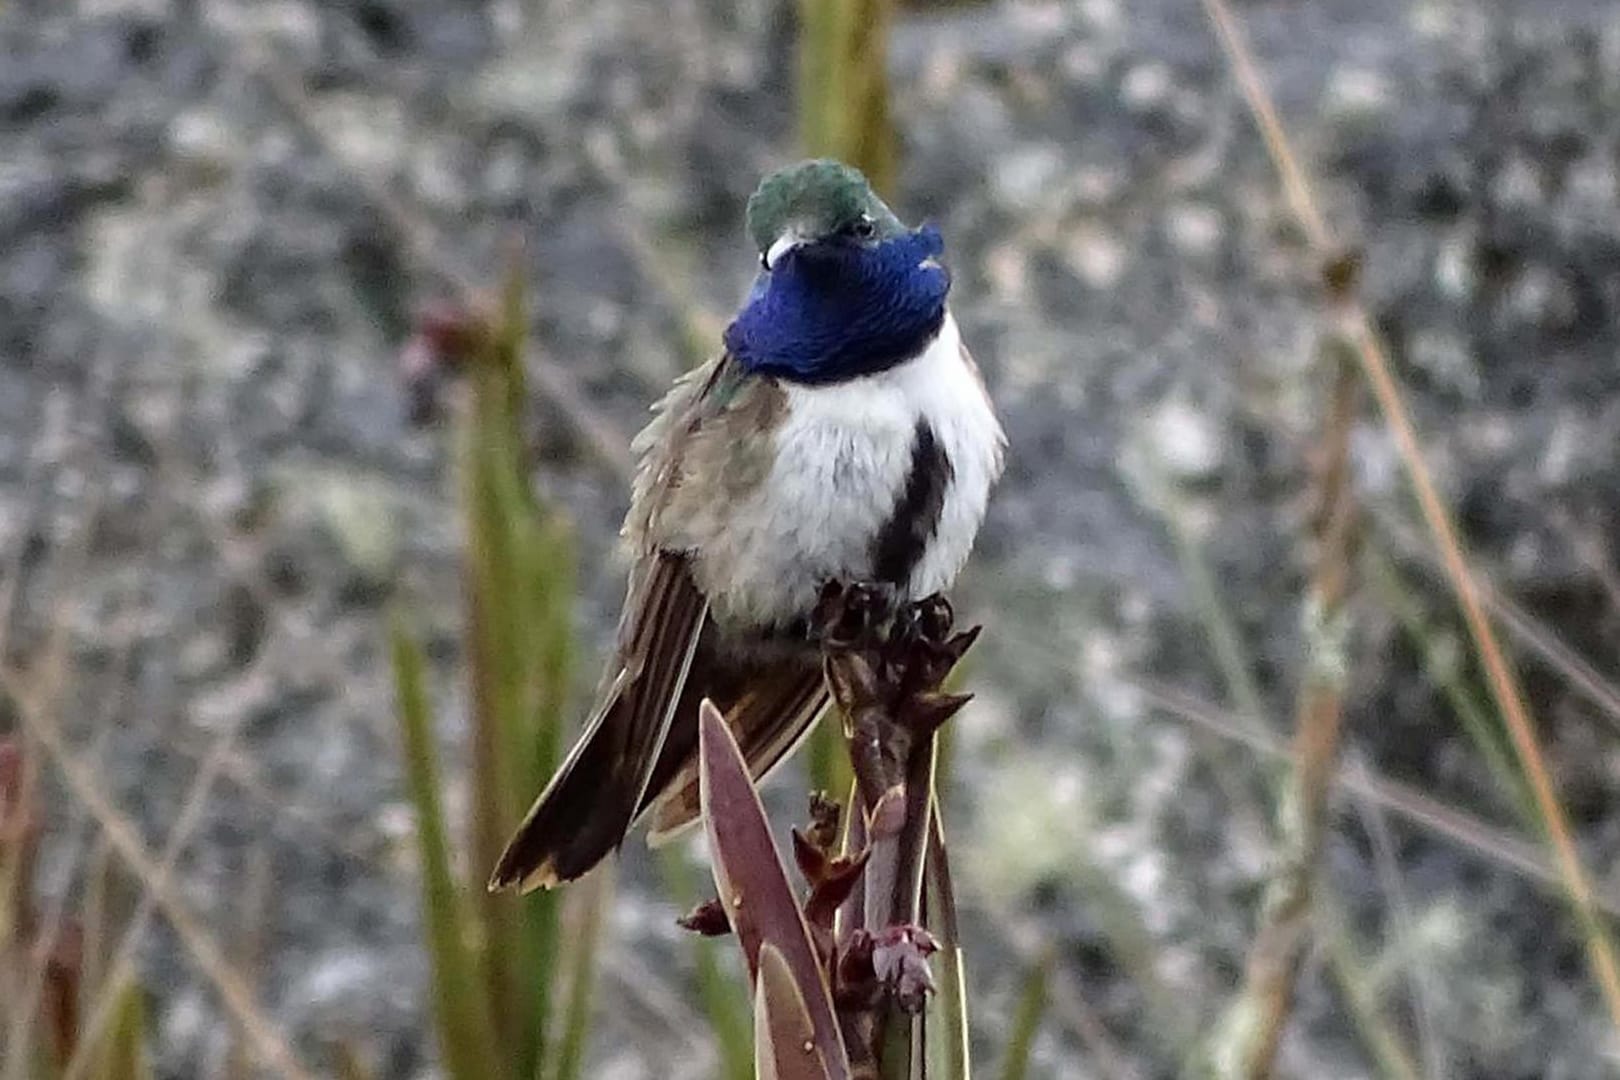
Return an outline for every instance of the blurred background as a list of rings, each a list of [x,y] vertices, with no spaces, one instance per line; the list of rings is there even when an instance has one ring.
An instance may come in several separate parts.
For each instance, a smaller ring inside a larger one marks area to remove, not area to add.
[[[990,1],[896,6],[881,48],[892,205],[944,230],[957,317],[1005,419],[1011,456],[957,607],[987,628],[965,679],[978,698],[956,721],[945,807],[966,931],[979,1073],[1063,1078],[1197,1075],[1233,1041],[1252,949],[1295,850],[1288,750],[1299,699],[1342,684],[1342,733],[1309,929],[1275,1072],[1290,1077],[1600,1078],[1620,1074],[1616,1026],[1596,979],[1620,896],[1620,564],[1613,549],[1620,482],[1620,12],[1598,0],[1237,0],[1236,14],[1358,285],[1337,301],[1319,285],[1326,252],[1290,207],[1210,19],[1197,0]],[[0,0],[0,823],[8,1079],[61,1051],[94,1013],[161,1077],[443,1075],[422,884],[422,793],[411,794],[387,636],[396,611],[425,654],[440,806],[458,879],[481,877],[460,840],[479,803],[468,678],[464,503],[455,432],[466,403],[447,385],[437,420],[410,422],[425,311],[470,311],[516,266],[526,306],[530,473],[572,658],[556,710],[571,734],[624,594],[612,539],[626,504],[626,446],[654,396],[710,348],[755,272],[741,211],[759,177],[814,144],[814,102],[866,109],[870,92],[800,81],[799,50],[816,7],[777,0]],[[673,925],[707,874],[700,847],[659,859],[629,844],[598,926],[581,1075],[608,1078],[731,1076],[716,1018],[745,1007],[731,947],[698,953]],[[1510,659],[1600,914],[1583,922],[1565,899],[1556,844],[1407,481],[1411,465],[1358,376],[1336,381],[1346,303],[1376,329]],[[1356,520],[1343,605],[1310,604],[1322,457],[1343,446]],[[801,815],[805,777],[795,768],[772,780],[771,805]]]

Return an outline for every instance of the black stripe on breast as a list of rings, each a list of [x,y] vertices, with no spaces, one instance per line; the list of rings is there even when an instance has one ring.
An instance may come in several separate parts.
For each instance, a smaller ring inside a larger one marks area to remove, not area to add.
[[[912,459],[906,485],[889,519],[872,542],[872,578],[904,587],[938,526],[947,490],[954,477],[953,466],[926,419],[918,419],[912,451]]]

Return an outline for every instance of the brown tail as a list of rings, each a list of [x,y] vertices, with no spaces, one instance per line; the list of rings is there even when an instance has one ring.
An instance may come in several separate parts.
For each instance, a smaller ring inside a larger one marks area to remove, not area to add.
[[[700,814],[695,766],[698,703],[707,696],[726,714],[756,778],[762,777],[795,746],[825,705],[826,695],[818,666],[795,659],[773,664],[734,667],[716,662],[705,634],[653,764],[635,786],[625,782],[630,771],[614,768],[616,751],[605,734],[611,724],[622,723],[617,706],[580,743],[510,843],[491,882],[492,889],[517,884],[525,891],[581,877],[618,847],[632,824],[651,812],[655,844],[696,821]]]
[[[707,623],[707,606],[678,557],[660,557],[632,593],[627,639],[620,648],[624,666],[603,696],[593,719],[549,785],[534,804],[500,858],[488,885],[493,890],[516,886],[525,892],[582,876],[620,845],[641,803],[679,707],[702,632]],[[695,705],[692,716],[683,721],[695,724]]]
[[[799,745],[825,707],[828,696],[818,664],[792,661],[757,669],[737,691],[716,700],[724,712],[756,782],[764,778]],[[643,801],[643,811],[651,811],[650,845],[657,846],[684,832],[701,818],[696,746],[697,730],[695,701],[688,721],[678,730],[689,742],[680,755],[672,753],[679,734],[674,730]]]
[[[622,699],[613,703],[600,725],[585,736],[528,813],[501,856],[488,885],[493,890],[517,886],[524,892],[581,877],[619,846],[630,825],[646,769],[632,757],[626,757],[613,729],[625,727],[629,710]]]

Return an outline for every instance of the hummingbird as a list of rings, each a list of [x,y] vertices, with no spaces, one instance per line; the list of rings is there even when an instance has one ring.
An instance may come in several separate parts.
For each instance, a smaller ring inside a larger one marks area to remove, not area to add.
[[[936,227],[908,228],[876,194],[860,171],[834,160],[812,160],[787,167],[765,178],[746,205],[746,230],[761,268],[716,357],[678,378],[631,446],[639,461],[622,534],[633,561],[616,643],[583,733],[510,840],[491,877],[490,889],[550,887],[582,876],[616,850],[636,823],[648,820],[654,846],[701,818],[697,764],[699,702],[708,697],[724,715],[757,781],[788,756],[813,727],[828,701],[812,615],[827,583],[858,583],[881,591],[894,606],[928,598],[950,587],[969,555],[1003,464],[1006,441],[983,381],[946,303],[951,283]]]

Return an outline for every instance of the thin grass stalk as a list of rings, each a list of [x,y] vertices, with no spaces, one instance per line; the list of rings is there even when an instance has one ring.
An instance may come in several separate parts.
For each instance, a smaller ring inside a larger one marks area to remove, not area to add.
[[[575,891],[572,907],[571,947],[568,951],[566,980],[559,979],[566,994],[559,1015],[558,1032],[544,1074],[546,1080],[575,1080],[582,1075],[595,990],[598,949],[603,921],[613,895],[613,867],[609,865],[600,868],[588,878],[585,888]],[[550,973],[539,972],[535,977],[544,977]]]
[[[36,920],[31,887],[36,858],[38,829],[37,764],[18,739],[0,743],[0,946],[14,946],[31,938]]]
[[[1491,865],[1511,871],[1527,881],[1562,894],[1563,881],[1537,845],[1484,822],[1469,813],[1365,768],[1347,775],[1342,773],[1334,778],[1336,786],[1365,798],[1410,824],[1448,842]],[[1133,684],[1149,702],[1170,715],[1223,736],[1276,760],[1286,759],[1290,752],[1271,736],[1250,730],[1242,721],[1185,694],[1139,680]],[[1620,920],[1620,897],[1599,893],[1596,898],[1598,909],[1611,919]]]
[[[42,1019],[47,1039],[44,1056],[52,1075],[59,1074],[60,1068],[78,1051],[81,984],[82,942],[70,924],[64,928],[67,932],[57,938],[48,951],[36,950],[36,959],[45,972]]]
[[[1487,610],[1494,615],[1511,638],[1541,659],[1592,705],[1610,733],[1620,733],[1620,689],[1584,657],[1562,639],[1554,629],[1495,587],[1482,572],[1475,571],[1474,579]],[[1402,547],[1439,569],[1439,560],[1427,550],[1413,550],[1422,544],[1391,520],[1388,527]]]
[[[514,272],[509,285],[501,346],[516,394],[509,418],[506,515],[513,535],[517,578],[510,602],[515,605],[512,634],[518,650],[514,659],[514,710],[503,754],[511,763],[515,787],[504,810],[507,833],[521,818],[533,793],[540,791],[560,761],[573,658],[572,598],[574,594],[573,545],[567,519],[544,508],[531,493],[528,480],[531,453],[523,431],[518,403],[525,394],[522,361],[525,325],[521,276]],[[513,950],[520,993],[515,1010],[525,1027],[519,1036],[536,1068],[547,1059],[560,973],[566,964],[594,963],[596,923],[590,926],[592,934],[575,936],[565,950],[562,936],[563,895],[544,890],[526,897],[509,894],[502,899],[517,909],[520,937]],[[569,998],[567,1016],[577,1019],[577,1028],[564,1018],[561,1037],[579,1042],[571,1050],[565,1045],[561,1061],[577,1069],[591,1014],[592,970],[575,968],[582,973],[575,986],[584,998]],[[614,878],[602,873],[593,885],[597,908],[610,907]]]
[[[1163,490],[1162,514],[1172,537],[1183,576],[1191,588],[1194,607],[1227,692],[1239,711],[1256,725],[1267,726],[1267,715],[1253,672],[1252,656],[1217,584],[1216,573],[1205,550],[1166,486],[1156,481]],[[1267,838],[1272,834],[1261,808],[1261,800],[1254,788],[1222,747],[1206,739],[1200,739],[1199,754],[1208,762],[1212,777],[1240,826],[1251,835]]]
[[[1390,430],[1484,668],[1493,698],[1501,711],[1543,817],[1558,869],[1579,922],[1596,980],[1615,1028],[1620,1029],[1620,966],[1607,931],[1599,919],[1593,890],[1576,848],[1567,816],[1562,808],[1519,685],[1487,615],[1459,537],[1433,479],[1402,392],[1364,306],[1351,299],[1347,326],[1362,370]],[[1324,260],[1337,256],[1337,248],[1232,13],[1225,0],[1201,0],[1284,185],[1290,203],[1316,254]]]
[[[1410,899],[1398,862],[1395,842],[1385,812],[1363,795],[1354,800],[1359,817],[1371,844],[1376,871],[1387,900],[1397,943],[1416,939],[1416,921]],[[1395,952],[1409,984],[1416,1033],[1426,1076],[1436,1079],[1450,1075],[1451,1070],[1435,1016],[1434,1003],[1441,999],[1437,973],[1411,955],[1408,950],[1398,948]],[[1360,761],[1353,761],[1351,766],[1359,771],[1363,767]]]
[[[218,943],[207,933],[175,891],[158,863],[147,853],[132,822],[105,797],[106,785],[68,746],[54,720],[30,698],[16,693],[14,685],[10,690],[19,707],[18,714],[35,742],[43,748],[61,775],[69,793],[95,821],[112,850],[147,891],[206,980],[214,987],[227,1011],[247,1036],[260,1060],[273,1074],[295,1080],[313,1080],[313,1075],[299,1061],[297,1055],[260,1006],[246,980],[230,964]]]
[[[54,898],[41,913],[33,910],[30,893],[40,823],[38,766],[31,756],[25,761],[24,786],[26,797],[32,800],[30,833],[23,838],[23,870],[29,877],[21,882],[24,924],[33,948],[40,957],[51,957],[63,943],[63,933],[71,929],[70,895],[66,890]],[[83,978],[86,956],[81,922],[77,978],[79,999],[72,1003],[74,1014],[70,1038],[58,1040],[60,1045],[98,1042],[114,1003],[110,998],[97,998]],[[161,864],[165,873],[171,873],[205,806],[214,778],[213,770],[201,769],[192,783],[181,812],[172,828]],[[48,986],[49,963],[35,963],[27,985],[14,1000],[9,1042],[21,1046],[33,1038],[29,1031]],[[152,901],[144,896],[139,911],[127,924],[111,970],[113,982],[130,978],[132,953],[151,916]],[[111,722],[118,695],[110,693],[91,728],[95,732],[83,754],[83,761],[97,762],[114,726]],[[90,821],[76,821],[63,848],[70,853],[68,874],[76,873]],[[26,1054],[19,1054],[6,1064],[5,1080],[21,1077]],[[107,956],[98,950],[91,960],[99,981]],[[0,687],[16,685],[19,677],[0,669]],[[60,1055],[57,1067],[72,1070],[72,1052]],[[127,646],[112,670],[123,671],[128,651]],[[91,850],[105,849],[98,837]],[[215,742],[219,747],[227,737],[223,732]]]
[[[1371,799],[1375,804],[1414,827],[1448,843],[1487,864],[1509,871],[1561,898],[1567,892],[1556,867],[1545,853],[1545,848],[1464,809],[1436,799],[1413,786],[1366,768],[1348,775],[1342,772],[1333,780],[1338,789]],[[1286,764],[1291,752],[1280,739],[1230,710],[1183,689],[1138,675],[1126,679],[1143,700],[1165,715],[1239,745],[1270,762]],[[1608,918],[1620,921],[1620,894],[1610,890],[1595,893],[1597,909]],[[1149,968],[1132,971],[1132,979],[1148,978],[1154,984]],[[1096,883],[1105,890],[1110,883],[1103,876]],[[1024,953],[1034,956],[1033,946],[1020,946]],[[1132,940],[1143,940],[1146,936],[1138,932]]]
[[[1196,1051],[1203,1003],[1191,1002],[1171,988],[1163,973],[1165,965],[1153,933],[1148,926],[1137,903],[1111,874],[1091,862],[1076,867],[1078,889],[1088,903],[1088,916],[1097,923],[1119,965],[1142,996],[1161,1046],[1182,1057],[1191,1057]],[[1036,956],[1039,945],[1028,951]]]
[[[1062,1021],[1086,1049],[1089,1061],[1106,1080],[1139,1080],[1141,1073],[1128,1059],[1082,991],[1077,980],[1059,965],[1051,969],[1047,990],[1050,1013],[1053,1018]]]
[[[1598,581],[1612,608],[1620,609],[1620,575],[1611,565],[1612,555],[1608,544],[1600,538],[1600,534],[1577,523],[1567,509],[1557,507],[1551,517],[1552,523],[1570,546],[1577,561]]]
[[[250,853],[245,883],[239,901],[237,924],[237,947],[234,959],[239,969],[245,971],[264,971],[266,955],[266,931],[271,870],[269,858],[263,847],[256,847]],[[228,1080],[252,1080],[251,1056],[240,1039],[233,1039],[227,1058],[225,1070]]]
[[[149,1080],[152,1074],[145,1047],[146,1025],[144,993],[135,979],[128,979],[118,986],[113,995],[115,1020],[104,1040],[92,1053],[96,1063],[93,1073],[95,1080]]]
[[[939,988],[933,1017],[925,1021],[928,1035],[927,1060],[930,1080],[971,1080],[969,1008],[965,958],[957,912],[954,885],[936,790],[929,828],[929,847],[925,868],[925,912],[928,925],[933,928],[940,945],[937,964]]]
[[[43,920],[35,907],[33,894],[39,834],[42,827],[37,762],[19,738],[0,742],[0,990],[4,990],[6,1066],[4,1080],[23,1080],[36,1057],[35,1037],[40,1026],[36,1021],[47,977],[45,958],[34,955],[42,941],[48,948],[56,937],[59,919],[48,912]]]
[[[117,947],[107,950],[99,940],[92,960],[93,980],[88,986],[121,985],[133,977],[134,955],[155,912],[161,907],[159,889],[167,887],[189,840],[201,821],[211,793],[235,740],[236,727],[229,726],[215,736],[190,785],[151,877],[141,879],[142,893],[136,907],[124,923]],[[75,1052],[62,1065],[62,1080],[77,1080],[95,1065],[89,1053],[101,1044],[107,1025],[115,1020],[120,998],[112,994],[96,994],[81,985],[80,1004],[82,1016],[74,1022],[74,1038],[84,1053]],[[38,699],[28,697],[17,674],[0,667],[0,683],[24,710],[32,709],[42,720],[45,715]],[[36,1010],[45,972],[40,967],[32,984],[15,1004],[14,1024],[27,1024]],[[53,906],[35,934],[36,939],[52,948],[64,921],[65,893]],[[87,771],[113,727],[105,722],[96,724],[97,733],[79,763]],[[97,935],[107,928],[98,913]],[[18,1057],[9,1062],[8,1069],[18,1069]],[[8,1080],[18,1073],[7,1071]],[[57,684],[46,680],[47,688]]]
[[[838,158],[862,170],[880,194],[892,194],[895,162],[894,142],[889,117],[887,66],[888,28],[893,0],[800,0],[799,84],[801,141],[808,154]]]
[[[1425,1080],[1416,1061],[1381,1014],[1379,996],[1370,988],[1365,974],[1367,965],[1338,912],[1326,897],[1318,905],[1319,936],[1323,943],[1329,974],[1337,985],[1355,1025],[1380,1072],[1391,1080]]]
[[[203,821],[205,809],[234,745],[237,725],[231,724],[217,734],[189,786],[186,798],[171,828],[156,866],[156,882],[168,885],[193,834]],[[102,977],[110,987],[119,985],[133,976],[136,952],[159,905],[156,892],[143,880],[143,891],[122,930],[119,942],[110,959],[101,958],[106,967]],[[90,1045],[98,1044],[104,1027],[115,1019],[116,997],[102,994],[81,1026],[81,1042]],[[78,1080],[87,1066],[87,1061],[76,1055],[61,1080]],[[247,971],[253,968],[237,967],[237,971]]]
[[[1464,731],[1482,757],[1497,786],[1508,795],[1522,822],[1544,830],[1536,803],[1498,716],[1490,713],[1473,688],[1465,682],[1459,664],[1448,661],[1440,636],[1448,632],[1429,622],[1414,591],[1402,581],[1392,561],[1382,553],[1370,552],[1366,561],[1384,604],[1395,614],[1407,636],[1422,656],[1426,676],[1439,688]]]
[[[1055,955],[1049,951],[1026,974],[1012,1021],[999,1075],[1002,1080],[1024,1080],[1029,1071],[1035,1040],[1049,1003],[1048,985]]]
[[[1183,574],[1193,593],[1194,607],[1204,627],[1205,636],[1227,690],[1237,710],[1257,723],[1265,723],[1268,714],[1252,669],[1250,651],[1218,585],[1215,571],[1180,509],[1167,493],[1164,516],[1172,535]],[[1253,801],[1248,799],[1235,799],[1239,806]]]
[[[505,922],[509,908],[499,896],[478,888],[484,875],[498,857],[507,834],[507,806],[516,799],[513,765],[502,757],[512,737],[504,728],[511,720],[511,658],[517,643],[511,642],[510,571],[516,562],[502,505],[503,472],[509,461],[511,420],[508,395],[497,366],[503,361],[492,342],[479,350],[472,360],[469,410],[461,425],[461,486],[464,503],[466,553],[463,572],[471,717],[473,806],[468,820],[470,861],[467,868],[469,884],[485,923],[493,929]],[[491,987],[491,1000],[505,999],[502,985]]]
[[[534,606],[547,563],[535,553],[542,515],[528,488],[528,455],[522,425],[526,389],[522,361],[525,326],[523,280],[514,260],[500,308],[470,360],[470,403],[463,425],[463,485],[467,519],[467,627],[472,715],[475,803],[470,821],[472,858],[467,870],[488,953],[484,967],[491,1016],[517,1076],[532,1076],[547,1058],[552,998],[552,973],[557,970],[559,897],[547,893],[529,899],[487,891],[482,885],[533,792],[540,790],[549,769],[542,760],[555,754],[557,717],[536,712],[543,698],[535,672],[548,647],[536,629],[549,614]]]
[[[456,1080],[489,1080],[508,1075],[495,1051],[497,1044],[479,949],[470,939],[469,921],[453,876],[430,713],[423,678],[423,661],[419,649],[397,621],[391,630],[391,646],[410,795],[416,811],[423,894],[423,912],[434,970],[433,1004],[447,1073]]]
[[[338,1044],[335,1051],[336,1061],[334,1069],[336,1080],[376,1080],[376,1071],[369,1067],[356,1046],[346,1040]]]
[[[1242,995],[1236,1007],[1237,1042],[1223,1051],[1222,1068],[1225,1074],[1259,1080],[1273,1075],[1277,1050],[1292,1007],[1295,987],[1310,936],[1313,885],[1327,830],[1329,798],[1341,743],[1343,689],[1346,677],[1344,606],[1350,578],[1350,548],[1355,517],[1349,483],[1349,439],[1354,420],[1357,381],[1330,330],[1324,354],[1332,364],[1332,387],[1323,439],[1323,458],[1317,483],[1318,549],[1307,599],[1307,667],[1297,708],[1293,774],[1278,810],[1282,860],[1265,894],[1262,922],[1250,949]]]
[[[748,1010],[736,1008],[733,984],[721,970],[717,945],[708,941],[698,941],[694,948],[697,984],[704,1014],[708,1020],[720,1061],[718,1080],[751,1080],[753,1065]]]
[[[531,589],[532,700],[525,707],[534,725],[532,753],[534,775],[542,783],[549,778],[561,760],[574,664],[573,598],[575,594],[575,543],[569,520],[561,514],[545,514],[539,524],[534,543],[526,547],[531,563],[528,573]]]
[[[109,948],[112,935],[112,890],[111,856],[105,840],[98,835],[86,864],[84,894],[80,909],[80,917],[84,946],[84,959],[81,971],[81,1012],[89,1010],[93,1002],[98,1000],[107,983],[106,953]]]

